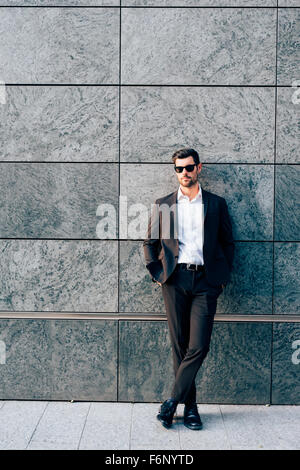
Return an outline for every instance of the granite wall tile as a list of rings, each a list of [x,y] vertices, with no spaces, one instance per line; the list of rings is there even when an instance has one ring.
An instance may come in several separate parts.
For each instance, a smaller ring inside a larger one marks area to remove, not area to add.
[[[277,81],[278,85],[283,85],[292,86],[292,84],[295,80],[299,80],[300,48],[300,43],[299,39],[300,35],[300,8],[280,8],[278,11],[278,49],[277,72]]]
[[[118,88],[109,86],[103,87],[83,86],[79,87],[53,86],[7,86],[5,90],[5,105],[0,106],[0,139],[2,143],[0,154],[0,161],[45,161],[98,162],[118,162],[119,130],[118,126],[119,112]]]
[[[211,84],[224,85],[275,85],[276,9],[210,8],[170,8],[162,10],[161,8],[125,8],[122,12],[122,84],[160,84],[207,85]],[[188,24],[189,28],[183,28],[182,24]]]
[[[104,400],[115,401],[117,397],[117,322],[98,320],[89,321],[77,320],[66,320],[0,319],[0,339],[6,344],[6,363],[0,365],[0,399],[71,400]]]
[[[121,105],[121,161],[170,162],[170,154],[175,152],[178,148],[187,147],[199,148],[200,161],[210,163],[224,162],[255,163],[273,163],[274,156],[275,90],[271,88],[215,87],[126,87],[122,88]]]
[[[1,80],[7,83],[74,83],[100,83],[117,83],[119,71],[119,8],[7,8],[3,7],[0,11],[1,18],[0,35],[1,33],[0,58]]]
[[[278,0],[278,6],[281,7],[300,7],[300,0]]]
[[[300,323],[275,323],[274,326],[273,341],[272,364],[272,404],[287,404],[300,405]]]
[[[158,285],[152,282],[150,274],[145,265],[142,241],[135,241],[129,240],[120,242],[120,257],[119,290],[119,311],[123,313],[126,312],[143,312],[165,314],[165,309],[161,289]]]
[[[161,321],[119,321],[119,401],[126,401],[145,402],[160,401],[169,391],[169,387],[173,377],[171,350],[167,322]]]
[[[116,238],[118,229],[107,232],[106,237],[98,229],[98,224],[103,224],[99,218],[103,212],[100,204],[111,204],[112,222],[108,228],[112,228],[117,225],[118,197],[118,164],[98,164],[34,163],[0,163],[0,197],[1,201],[0,212],[0,237],[24,238]],[[101,214],[97,212],[99,207]]]
[[[217,313],[249,315],[272,314],[272,285],[273,263],[273,246],[272,242],[235,242],[235,255],[231,279],[224,291],[218,298],[218,302]]]
[[[237,323],[215,323],[214,332],[211,342],[210,351],[203,368],[199,371],[196,384],[198,391],[197,400],[202,403],[257,404],[270,403],[271,372],[271,359],[272,323]]]
[[[35,6],[120,6],[120,0],[1,0],[1,6],[20,6],[24,7]]]
[[[98,312],[116,312],[118,303],[118,247],[116,241],[87,241],[83,240],[77,241],[63,240],[59,241],[51,240],[0,240],[0,270],[1,274],[0,283],[0,310],[10,312],[20,311],[41,312],[85,312],[89,313]]]
[[[6,352],[6,358],[5,363],[1,363],[0,368],[0,399],[5,400],[11,399],[15,400],[19,399],[46,400],[50,399],[52,387],[51,370],[51,344],[49,340],[51,332],[51,323],[43,320],[5,319],[0,319],[0,340],[4,343]]]
[[[126,197],[128,208],[137,203],[144,204],[150,216],[151,204],[154,204],[156,199],[172,192],[178,189],[178,181],[172,163],[168,164],[158,164],[120,163],[120,195]],[[140,228],[143,233],[140,238],[143,239],[147,230]],[[170,162],[172,153],[170,153],[169,160]]]
[[[300,247],[299,243],[274,243],[274,314],[286,314],[291,315],[296,314],[300,315],[300,288],[299,271]]]
[[[277,121],[276,144],[276,163],[300,163],[299,150],[300,122],[299,89],[278,87],[277,92]]]
[[[274,233],[275,240],[296,241],[300,241],[300,207],[299,203],[300,193],[300,186],[299,181],[300,167],[297,165],[277,165],[275,171],[275,222]]]
[[[272,240],[273,234],[273,189],[274,171],[271,165],[242,165],[203,164],[202,171],[199,177],[200,184],[205,189],[225,198],[228,204],[233,230],[234,239],[243,240]],[[120,194],[127,197],[128,206],[137,202],[144,204],[150,214],[151,206],[157,198],[164,196],[178,189],[178,180],[173,168],[173,164],[128,164],[121,164]],[[141,238],[144,238],[145,229]]]
[[[272,324],[216,322],[213,329],[210,351],[196,377],[197,401],[203,403],[222,403],[257,404],[270,402],[271,366],[270,360],[272,328]],[[143,321],[136,322],[120,321],[119,400],[124,401],[161,401],[170,396],[174,378],[170,341],[167,322]]]
[[[118,322],[111,320],[57,320],[52,322],[51,338],[52,342],[52,388],[51,399],[58,400],[78,400],[117,401],[117,356],[118,334]]]

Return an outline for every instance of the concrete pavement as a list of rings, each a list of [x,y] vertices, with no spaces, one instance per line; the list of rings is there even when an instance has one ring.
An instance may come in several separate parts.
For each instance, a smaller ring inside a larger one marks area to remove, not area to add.
[[[272,405],[227,405],[197,404],[203,423],[203,429],[198,431],[190,430],[184,427],[182,420],[184,404],[178,405],[172,429],[166,430],[156,418],[160,403],[82,402],[12,401],[0,401],[0,449],[51,449],[66,450],[79,449],[132,450],[149,449],[164,450],[223,449],[251,449],[255,450],[288,449],[300,449],[300,406]]]

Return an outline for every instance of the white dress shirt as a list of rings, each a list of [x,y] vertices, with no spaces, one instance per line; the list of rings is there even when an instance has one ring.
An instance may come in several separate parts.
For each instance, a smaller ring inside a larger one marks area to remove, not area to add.
[[[178,263],[183,263],[204,264],[203,253],[204,230],[204,226],[203,222],[204,218],[204,205],[202,199],[202,193],[200,184],[198,181],[199,190],[196,196],[190,201],[188,196],[184,196],[179,185],[177,200],[178,228],[178,240],[179,244]]]

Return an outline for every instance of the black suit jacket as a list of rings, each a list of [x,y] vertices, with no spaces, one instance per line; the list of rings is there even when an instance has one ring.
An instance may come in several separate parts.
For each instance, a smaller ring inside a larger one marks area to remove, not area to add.
[[[203,252],[205,272],[207,280],[212,286],[226,285],[229,281],[233,263],[234,253],[234,243],[232,233],[232,227],[227,205],[226,200],[222,197],[205,190],[201,186],[204,209],[204,237]],[[147,237],[143,243],[146,266],[150,273],[152,280],[163,284],[172,274],[177,264],[179,247],[177,235],[178,231],[177,218],[177,197],[178,189],[170,194],[155,201],[155,206],[150,218],[148,226]],[[164,233],[166,217],[165,219],[163,208],[165,204],[170,208],[174,208],[169,213],[170,230]]]

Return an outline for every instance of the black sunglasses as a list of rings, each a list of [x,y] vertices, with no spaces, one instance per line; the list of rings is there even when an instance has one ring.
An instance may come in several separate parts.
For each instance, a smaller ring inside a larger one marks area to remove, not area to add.
[[[191,164],[186,166],[185,167],[179,166],[174,165],[174,168],[177,173],[179,173],[183,172],[184,167],[188,173],[193,171],[195,166],[198,166],[195,164]]]

